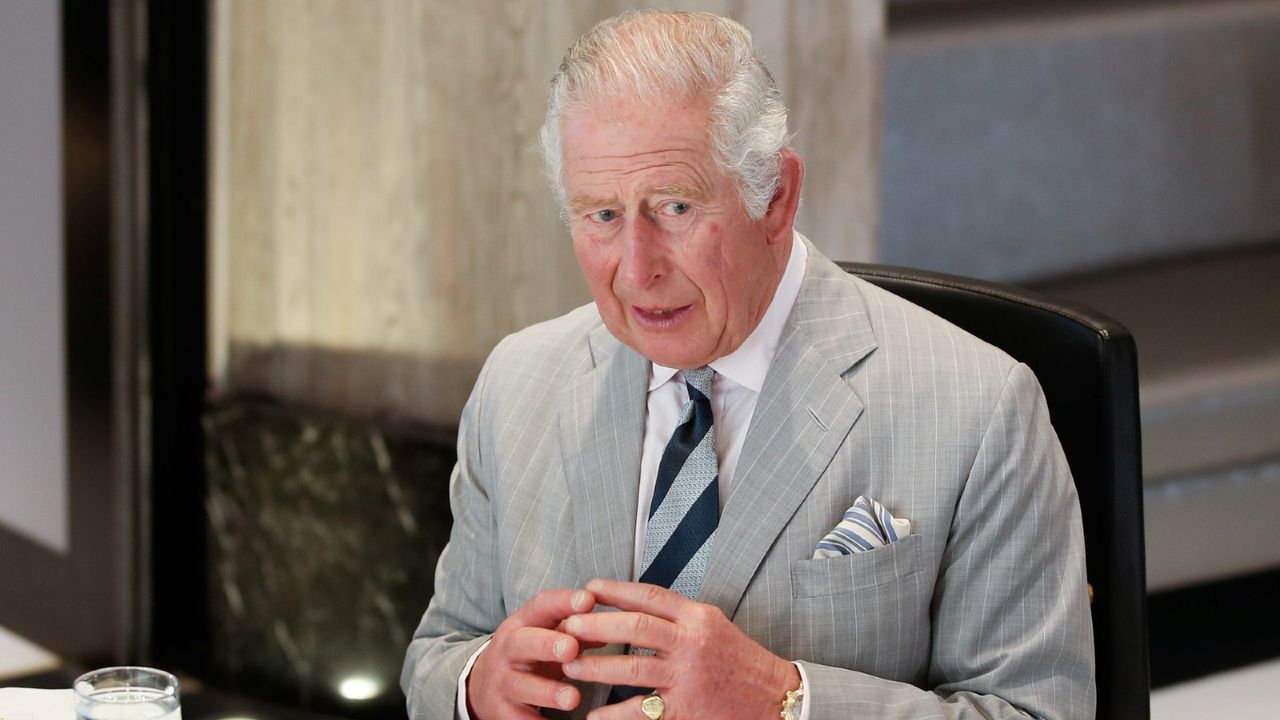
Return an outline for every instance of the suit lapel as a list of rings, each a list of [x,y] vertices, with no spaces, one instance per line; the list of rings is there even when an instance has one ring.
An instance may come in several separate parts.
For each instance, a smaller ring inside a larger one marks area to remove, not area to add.
[[[761,561],[838,450],[862,412],[863,404],[846,379],[850,369],[877,346],[861,297],[848,276],[809,244],[805,279],[771,365],[746,438],[726,507],[723,511],[700,600],[717,606],[731,618]]]
[[[602,325],[588,336],[593,362],[592,368],[577,378],[564,395],[558,413],[558,430],[573,509],[577,558],[584,581],[596,577],[630,580],[632,572],[639,474],[649,361],[615,339]]]

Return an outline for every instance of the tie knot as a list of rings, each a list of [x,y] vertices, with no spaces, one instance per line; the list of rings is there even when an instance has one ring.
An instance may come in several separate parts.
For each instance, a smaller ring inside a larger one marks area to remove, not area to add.
[[[708,366],[703,366],[695,369],[685,370],[684,374],[686,382],[691,388],[696,390],[710,400],[712,380],[715,371]]]

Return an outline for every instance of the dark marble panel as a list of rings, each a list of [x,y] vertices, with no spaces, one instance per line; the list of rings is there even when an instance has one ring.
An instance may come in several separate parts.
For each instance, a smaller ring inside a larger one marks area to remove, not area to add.
[[[278,699],[300,707],[339,711],[351,717],[403,717],[403,698],[397,685],[404,649],[430,597],[435,563],[447,540],[451,522],[447,496],[448,476],[454,461],[454,432],[406,424],[363,422],[261,401],[234,401],[212,408],[205,416],[211,643],[208,680],[221,686]],[[342,696],[362,691],[373,696],[356,702]]]

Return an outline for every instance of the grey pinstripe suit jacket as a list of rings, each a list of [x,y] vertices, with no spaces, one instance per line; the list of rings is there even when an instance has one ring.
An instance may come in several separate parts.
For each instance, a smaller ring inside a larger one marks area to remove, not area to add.
[[[700,600],[717,606],[750,636],[781,657],[802,661],[810,683],[810,718],[1091,718],[1094,713],[1093,652],[1078,501],[1038,384],[1026,366],[912,304],[844,273],[811,246],[804,282],[758,402],[727,502]],[[505,338],[488,359],[464,412],[451,494],[455,525],[438,567],[434,596],[409,648],[402,681],[412,718],[451,718],[462,665],[506,616],[546,587],[579,587],[593,577],[630,579],[648,361],[607,333],[593,305]],[[913,535],[871,552],[814,561],[812,550],[858,495],[870,495],[913,524]],[[605,701],[605,688],[587,687],[576,717]]]

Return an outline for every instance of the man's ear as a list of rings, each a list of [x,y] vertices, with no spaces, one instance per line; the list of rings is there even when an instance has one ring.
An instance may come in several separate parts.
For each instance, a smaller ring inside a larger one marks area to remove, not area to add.
[[[787,148],[780,152],[780,174],[777,188],[763,219],[769,243],[790,242],[792,235],[795,216],[798,210],[804,171],[802,159],[793,149]]]

